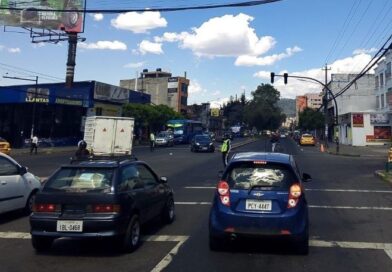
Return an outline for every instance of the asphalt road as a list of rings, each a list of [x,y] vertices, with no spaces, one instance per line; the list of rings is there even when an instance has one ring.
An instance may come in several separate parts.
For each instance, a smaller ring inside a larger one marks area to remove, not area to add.
[[[210,153],[190,153],[188,146],[176,146],[172,148],[159,148],[152,152],[145,147],[138,147],[133,151],[138,158],[147,162],[162,176],[166,176],[175,191],[176,211],[177,216],[173,225],[163,226],[154,221],[144,229],[144,242],[138,250],[131,254],[119,254],[103,241],[92,241],[58,240],[49,253],[36,254],[30,243],[28,218],[17,212],[0,215],[0,271],[38,271],[42,272],[69,271],[207,271],[346,271],[368,272],[373,271],[392,271],[392,189],[390,185],[374,177],[373,171],[383,166],[384,157],[350,157],[336,156],[319,152],[316,147],[307,147],[299,148],[291,139],[281,139],[284,152],[295,155],[302,170],[312,175],[314,181],[306,184],[306,194],[310,207],[310,228],[311,248],[308,256],[296,255],[286,242],[262,239],[234,243],[223,252],[211,252],[208,247],[208,214],[214,188],[218,179],[218,171],[223,169],[220,152]],[[30,171],[41,177],[48,177],[60,164],[67,163],[71,154],[67,152],[33,156],[27,155],[14,156],[22,164],[28,166]],[[269,142],[260,140],[232,151],[269,151],[271,147]]]

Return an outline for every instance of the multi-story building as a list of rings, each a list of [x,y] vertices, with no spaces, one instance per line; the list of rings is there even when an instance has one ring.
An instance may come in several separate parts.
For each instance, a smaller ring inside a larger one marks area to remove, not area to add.
[[[303,111],[306,108],[319,109],[322,104],[322,98],[319,93],[308,93],[301,96],[296,96],[296,120],[298,125],[299,117],[299,113]]]
[[[392,111],[392,79],[391,72],[392,54],[392,50],[389,50],[385,56],[385,59],[380,62],[375,69],[375,85],[376,103],[376,107],[378,111],[390,114]]]
[[[126,88],[149,94],[151,95],[151,103],[157,105],[167,105],[177,112],[186,113],[188,93],[188,88],[190,81],[186,78],[186,74],[182,77],[178,76],[174,78],[170,72],[164,72],[159,68],[154,71],[149,71],[145,68],[139,78],[120,80],[120,86]]]

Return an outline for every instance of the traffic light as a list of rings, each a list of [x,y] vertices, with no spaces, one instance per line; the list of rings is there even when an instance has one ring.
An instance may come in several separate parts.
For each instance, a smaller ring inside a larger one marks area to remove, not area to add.
[[[273,72],[271,72],[271,84],[275,83],[274,82],[275,73]]]
[[[287,84],[288,74],[289,73],[285,73],[283,74],[284,80],[284,84]]]

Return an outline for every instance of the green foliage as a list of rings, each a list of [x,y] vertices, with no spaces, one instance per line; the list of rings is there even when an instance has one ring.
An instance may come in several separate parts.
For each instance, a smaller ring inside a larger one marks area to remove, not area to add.
[[[298,126],[303,130],[309,130],[320,129],[324,127],[325,121],[324,115],[320,112],[314,109],[309,108],[305,108],[300,114],[299,112],[299,121]]]
[[[123,106],[123,116],[127,117],[131,117],[135,118],[135,123],[136,127],[149,128],[154,131],[158,131],[163,129],[168,120],[173,119],[183,119],[183,116],[179,113],[175,112],[173,109],[165,105],[158,105],[140,104],[128,103]]]
[[[230,100],[227,104],[223,106],[223,114],[226,118],[226,126],[235,126],[233,125],[243,124],[244,120],[244,109],[246,104],[246,100],[244,95],[242,95],[239,100],[235,100],[231,99]]]
[[[279,128],[281,124],[286,118],[277,104],[280,98],[280,93],[272,85],[268,84],[263,84],[258,86],[256,90],[252,93],[253,99],[245,106],[244,113],[244,119],[251,127],[255,127],[259,130],[266,130],[264,129],[273,130]]]

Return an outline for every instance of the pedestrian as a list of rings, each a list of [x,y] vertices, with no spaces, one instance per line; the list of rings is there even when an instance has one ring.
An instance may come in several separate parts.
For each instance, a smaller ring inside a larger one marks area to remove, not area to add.
[[[87,143],[83,140],[81,140],[78,144],[78,148],[76,152],[75,151],[75,156],[77,160],[80,160],[88,158],[88,157],[90,154],[90,153],[87,149]]]
[[[30,155],[32,155],[34,149],[36,155],[37,153],[38,142],[38,138],[35,134],[31,139]]]
[[[229,137],[225,135],[223,137],[223,142],[221,147],[222,159],[224,167],[226,167],[228,163],[228,155],[230,151],[231,147],[231,142]]]
[[[272,133],[271,138],[271,140],[270,140],[272,144],[272,152],[275,152],[276,146],[279,140],[279,135],[278,137],[277,133]]]
[[[150,135],[150,151],[152,152],[154,151],[155,143],[155,136],[153,132],[151,132]]]

